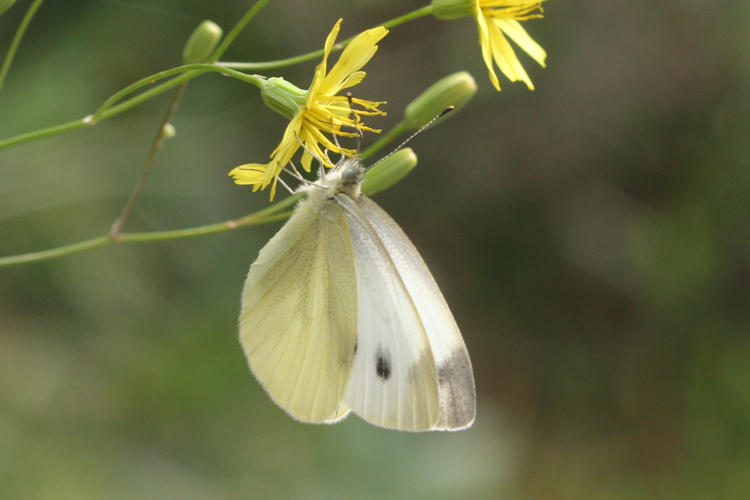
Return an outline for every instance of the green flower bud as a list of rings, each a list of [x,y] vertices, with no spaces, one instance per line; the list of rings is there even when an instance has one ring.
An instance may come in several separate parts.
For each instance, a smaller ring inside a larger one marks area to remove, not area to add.
[[[434,0],[430,3],[433,9],[433,15],[437,18],[443,20],[449,20],[472,15],[474,11],[475,0]]]
[[[222,36],[222,29],[216,24],[209,20],[205,20],[192,32],[185,45],[183,53],[183,62],[186,64],[196,64],[203,63],[207,61],[219,42]]]
[[[375,165],[366,173],[362,187],[363,192],[368,195],[372,195],[382,191],[397,183],[411,171],[417,164],[417,156],[411,148],[405,148],[396,152]]]
[[[261,90],[261,96],[264,102],[268,107],[289,119],[293,118],[299,109],[305,105],[306,90],[302,90],[291,83],[280,77],[271,77],[263,82],[263,87]]]
[[[161,133],[162,140],[163,139],[169,139],[173,138],[176,134],[176,130],[174,126],[170,123],[166,123],[163,127]]]
[[[0,15],[1,15],[11,7],[15,2],[15,0],[0,0]]]
[[[468,72],[462,71],[445,77],[432,85],[424,91],[405,108],[404,124],[407,130],[414,130],[423,126],[450,106],[454,106],[453,114],[473,98],[477,90],[477,86],[473,78]]]

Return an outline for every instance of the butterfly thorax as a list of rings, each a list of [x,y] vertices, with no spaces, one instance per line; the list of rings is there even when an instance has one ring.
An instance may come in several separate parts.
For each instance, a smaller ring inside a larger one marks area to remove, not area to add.
[[[351,158],[342,158],[331,171],[324,173],[316,183],[300,188],[307,193],[308,199],[321,201],[328,200],[334,201],[339,194],[343,194],[355,201],[361,194],[361,186],[364,176],[366,170],[359,159]]]

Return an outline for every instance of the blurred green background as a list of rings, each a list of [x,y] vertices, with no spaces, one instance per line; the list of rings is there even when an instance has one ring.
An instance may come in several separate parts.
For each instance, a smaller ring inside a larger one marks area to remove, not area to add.
[[[479,393],[475,427],[459,433],[406,434],[378,429],[352,417],[335,426],[310,426],[293,421],[271,402],[248,371],[235,331],[241,287],[250,262],[281,223],[194,239],[114,247],[0,270],[0,498],[447,498],[748,498],[750,484],[750,2],[723,1],[552,1],[545,3],[546,18],[524,25],[549,53],[547,70],[520,56],[538,90],[503,81],[503,92],[493,91],[480,58],[475,23],[469,18],[444,23],[428,17],[393,30],[367,68],[368,76],[356,95],[388,101],[389,116],[373,123],[386,129],[398,121],[405,105],[435,79],[468,69],[479,83],[479,94],[462,112],[412,141],[421,165],[402,182],[376,197],[422,251],[454,312],[472,356]],[[141,77],[179,64],[184,40],[207,17],[228,30],[250,5],[247,1],[149,0],[46,1],[33,21],[0,96],[0,139],[78,118],[94,111],[109,95]],[[127,199],[170,96],[166,95],[90,128],[0,151],[0,256],[63,245],[105,233]],[[192,81],[173,121],[178,136],[166,143],[126,230],[165,230],[233,219],[267,205],[266,196],[232,184],[226,173],[240,163],[264,160],[279,140],[285,121],[264,107],[255,88],[214,74]],[[222,59],[241,61],[269,60],[317,49],[339,16],[344,37],[423,5],[419,2],[276,1],[271,1]],[[4,53],[29,1],[21,0],[0,19],[0,55]],[[306,88],[316,61],[274,72]]]

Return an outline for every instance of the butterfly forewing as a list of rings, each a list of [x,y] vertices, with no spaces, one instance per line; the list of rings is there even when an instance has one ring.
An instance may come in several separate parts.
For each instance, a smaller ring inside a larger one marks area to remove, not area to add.
[[[277,404],[299,420],[310,422],[332,422],[344,417],[349,410],[341,403],[352,366],[356,339],[357,289],[353,251],[342,210],[334,204],[315,206],[308,200],[299,204],[292,217],[261,251],[256,261],[251,267],[245,284],[240,322],[240,339],[252,371]]]
[[[350,381],[345,397],[346,404],[356,413],[371,423],[390,428],[415,431],[432,429],[438,418],[438,396],[437,373],[427,337],[415,306],[382,243],[352,200],[345,196],[339,196],[339,202],[345,209],[351,235],[358,280],[358,318],[357,347]]]
[[[367,221],[377,235],[401,279],[416,310],[427,337],[437,373],[438,383],[439,415],[434,429],[462,429],[472,424],[475,414],[475,390],[472,370],[469,356],[457,325],[443,296],[418,251],[394,220],[375,203],[365,196],[360,196],[356,203],[362,218]],[[415,338],[421,347],[421,339],[415,331],[402,332],[408,339]],[[355,244],[355,258],[359,270],[360,253]]]

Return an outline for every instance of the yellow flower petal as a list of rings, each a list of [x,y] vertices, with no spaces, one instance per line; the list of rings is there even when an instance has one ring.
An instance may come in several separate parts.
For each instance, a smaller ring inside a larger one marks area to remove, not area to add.
[[[512,40],[524,51],[543,67],[545,66],[546,53],[543,48],[532,39],[518,21],[542,17],[542,10],[541,3],[545,0],[475,0],[474,7],[474,13],[478,28],[482,55],[487,68],[491,82],[496,89],[500,90],[499,81],[494,69],[495,64],[510,81],[524,81],[530,90],[534,90],[534,86],[507,39],[506,36]]]
[[[539,64],[545,68],[546,53],[544,49],[528,35],[526,31],[516,19],[505,19],[495,18],[492,22]]]
[[[366,74],[364,71],[356,71],[343,79],[339,87],[339,91],[348,88],[352,87],[360,83],[365,78]]]
[[[320,63],[316,67],[312,83],[308,92],[308,95],[314,95],[319,93],[319,88],[325,77],[327,69],[327,60],[332,50],[339,32],[341,23],[344,20],[340,17],[325,40],[323,57]]]
[[[490,32],[491,44],[494,60],[503,74],[511,81],[524,81],[530,90],[534,90],[533,84],[524,69],[513,50],[510,44],[501,32],[498,30]]]
[[[228,175],[233,177],[235,183],[242,185],[254,185],[254,191],[258,189],[262,183],[268,166],[267,164],[250,163],[238,166],[231,170]]]
[[[389,31],[385,28],[380,26],[361,33],[345,48],[339,59],[325,78],[320,88],[320,92],[324,94],[334,94],[341,90],[341,85],[350,74],[358,71],[373,57],[377,50],[377,44]]]

